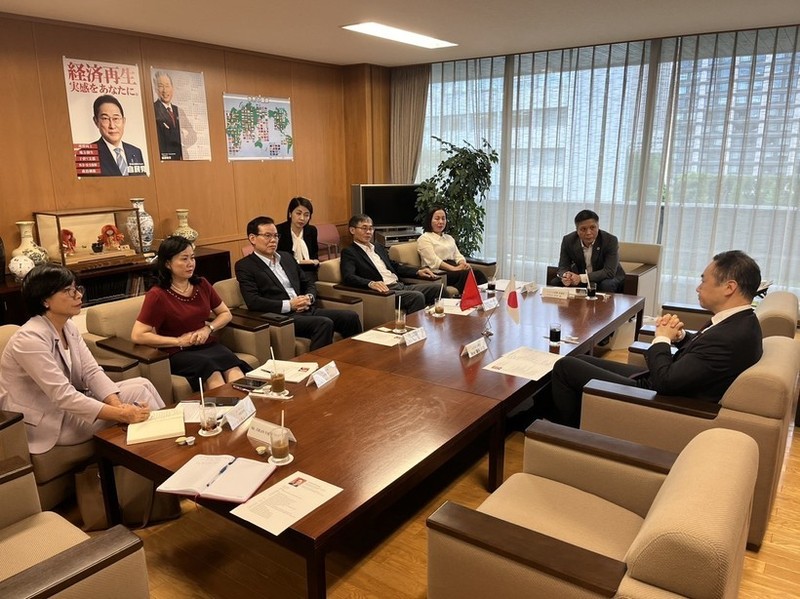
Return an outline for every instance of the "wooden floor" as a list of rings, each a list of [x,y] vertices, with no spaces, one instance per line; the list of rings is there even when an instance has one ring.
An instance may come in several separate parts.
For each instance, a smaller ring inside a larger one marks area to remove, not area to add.
[[[144,540],[150,580],[151,596],[157,599],[204,598],[278,597],[285,599],[305,596],[305,567],[302,559],[188,501],[184,501],[184,514],[180,519],[136,531]],[[330,554],[327,560],[328,596],[335,598],[426,598],[426,517],[446,499],[474,508],[486,498],[487,458],[479,454],[465,457],[446,472],[441,473],[412,496],[401,499],[397,507],[347,541],[347,545]],[[800,597],[800,443],[790,436],[781,482],[764,542],[759,553],[747,552],[740,598],[757,599]],[[523,439],[522,433],[514,433],[506,440],[505,476],[521,470]]]

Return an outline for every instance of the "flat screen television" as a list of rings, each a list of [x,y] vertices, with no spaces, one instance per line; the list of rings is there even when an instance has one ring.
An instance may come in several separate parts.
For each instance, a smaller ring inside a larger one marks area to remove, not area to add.
[[[371,217],[375,226],[384,227],[402,227],[413,228],[421,225],[415,221],[417,214],[416,204],[417,194],[417,184],[353,184],[351,188],[352,214],[366,214]]]

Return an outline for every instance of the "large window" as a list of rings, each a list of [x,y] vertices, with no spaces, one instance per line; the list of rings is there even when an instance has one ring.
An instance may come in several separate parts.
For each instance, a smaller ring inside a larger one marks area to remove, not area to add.
[[[625,43],[432,65],[423,153],[417,177],[419,181],[433,173],[441,155],[432,134],[455,143],[488,140],[500,155],[487,205],[483,254],[497,257],[502,274],[543,282],[546,265],[556,263],[561,236],[573,229],[572,217],[583,207],[599,213],[602,227],[624,240],[664,244],[661,298],[691,303],[699,275],[713,254],[728,249],[744,249],[759,262],[764,278],[773,279],[776,286],[800,293],[800,243],[797,231],[800,124],[800,66],[797,27],[790,27]]]

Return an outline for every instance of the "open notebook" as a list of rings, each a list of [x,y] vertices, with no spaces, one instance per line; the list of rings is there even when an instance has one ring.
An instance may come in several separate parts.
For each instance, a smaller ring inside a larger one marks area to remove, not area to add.
[[[161,492],[180,494],[241,503],[247,500],[260,486],[277,467],[265,462],[244,458],[235,458],[229,455],[210,455],[198,454],[192,458],[156,489]]]

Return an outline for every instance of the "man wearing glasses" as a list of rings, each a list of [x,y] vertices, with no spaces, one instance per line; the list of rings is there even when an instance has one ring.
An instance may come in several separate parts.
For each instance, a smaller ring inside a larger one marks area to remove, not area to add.
[[[101,95],[94,101],[93,108],[94,113],[93,120],[102,137],[95,142],[102,176],[127,176],[146,175],[145,166],[141,150],[135,146],[122,141],[125,129],[125,121],[124,112],[121,104],[113,95]]]
[[[405,266],[391,260],[386,249],[382,245],[372,243],[374,229],[372,219],[366,215],[356,215],[349,220],[349,230],[355,242],[343,250],[341,256],[341,270],[343,283],[350,286],[371,289],[382,292],[392,291],[401,297],[401,307],[409,313],[421,310],[428,304],[433,304],[439,296],[441,283],[405,284],[399,281],[399,277],[410,277],[434,280],[440,280],[429,268],[414,269],[410,266]]]
[[[247,226],[247,236],[254,249],[253,253],[235,263],[235,271],[242,296],[249,310],[291,315],[294,319],[295,335],[311,339],[310,350],[316,349],[332,343],[334,331],[346,338],[360,333],[362,329],[360,319],[356,313],[348,310],[318,309],[315,304],[317,294],[315,285],[301,269],[291,253],[277,250],[279,234],[272,218],[261,216],[250,221]]]

